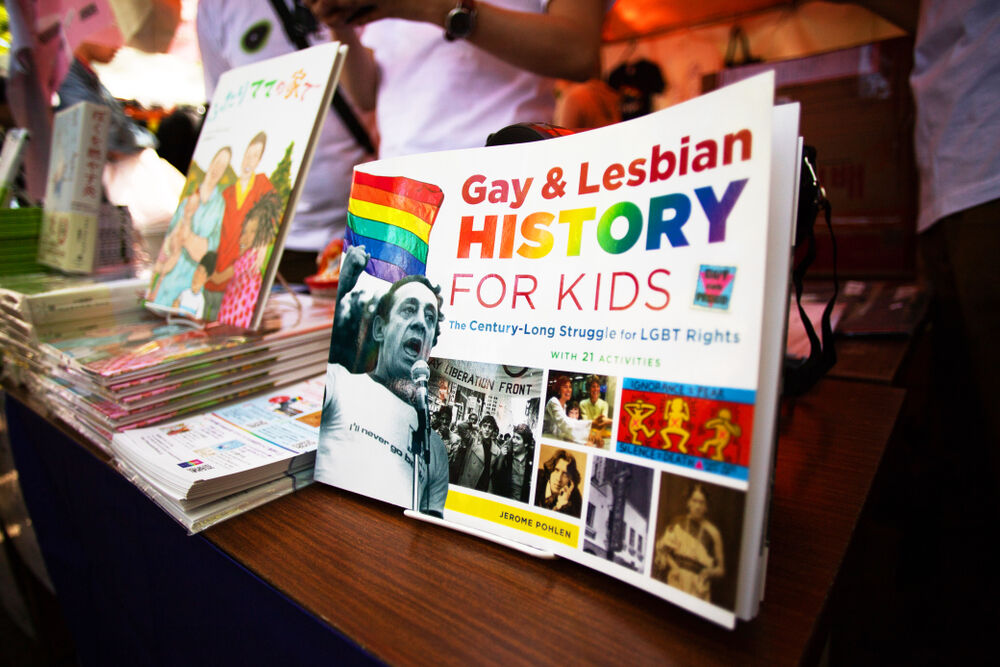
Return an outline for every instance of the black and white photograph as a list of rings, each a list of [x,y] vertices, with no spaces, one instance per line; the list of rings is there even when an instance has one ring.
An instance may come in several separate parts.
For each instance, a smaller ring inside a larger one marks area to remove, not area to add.
[[[535,451],[535,436],[541,400],[543,372],[539,369],[474,362],[431,358],[430,363],[431,394],[428,398],[432,428],[444,444],[448,452],[449,478],[452,484],[525,503],[529,501]]]
[[[653,472],[650,468],[600,456],[595,456],[591,470],[583,551],[642,573],[645,569],[645,554],[648,541]]]
[[[416,458],[420,488],[417,510],[442,517],[448,488],[448,458],[444,443],[430,427],[429,406],[427,399],[428,359],[439,334],[442,319],[440,290],[423,276],[411,275],[389,284],[362,273],[370,258],[362,246],[352,246],[345,254],[338,287],[339,304],[333,328],[315,473],[315,479],[400,506],[413,508],[413,471]]]

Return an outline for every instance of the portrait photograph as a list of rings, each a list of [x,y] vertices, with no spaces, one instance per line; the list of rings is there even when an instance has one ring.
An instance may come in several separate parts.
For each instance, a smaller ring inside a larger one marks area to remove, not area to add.
[[[737,573],[745,494],[741,491],[662,471],[661,477],[652,568],[652,576],[677,589],[728,610],[734,610]]]
[[[581,517],[584,489],[584,475],[586,471],[587,455],[582,453],[550,445],[542,444],[539,453],[535,492],[535,505],[553,511],[577,518]]]

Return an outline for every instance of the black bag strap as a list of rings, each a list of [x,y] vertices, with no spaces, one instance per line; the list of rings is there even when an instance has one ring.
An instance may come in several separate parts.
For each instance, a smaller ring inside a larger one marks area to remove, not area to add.
[[[283,0],[270,0],[271,4],[281,21],[288,39],[299,49],[303,49],[309,46],[307,35],[316,30],[317,24],[311,12],[298,0],[294,0],[295,15]],[[334,92],[332,100],[332,106],[345,126],[360,146],[368,153],[374,155],[375,147],[368,133],[347,102],[338,87]]]
[[[750,48],[748,35],[740,24],[735,24],[731,29],[728,40],[726,53],[724,59],[724,66],[728,68],[762,62],[761,58],[752,55]],[[738,49],[743,53],[737,54]]]
[[[784,395],[801,395],[816,383],[837,362],[831,320],[831,315],[839,290],[837,270],[837,248],[832,226],[832,211],[824,190],[817,177],[815,168],[816,154],[815,148],[805,145],[800,180],[799,198],[796,221],[796,248],[806,243],[804,256],[793,268],[792,278],[800,317],[810,342],[810,355],[798,364],[786,362],[784,369]],[[833,272],[833,294],[824,309],[821,319],[821,336],[817,334],[801,303],[803,280],[808,269],[816,257],[815,221],[822,209],[831,240]]]

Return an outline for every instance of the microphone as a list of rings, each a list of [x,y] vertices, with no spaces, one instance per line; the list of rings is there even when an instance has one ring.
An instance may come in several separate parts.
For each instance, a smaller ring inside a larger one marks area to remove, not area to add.
[[[427,400],[427,383],[430,373],[428,364],[425,360],[417,359],[411,367],[411,379],[417,387],[415,397],[418,416],[418,427],[421,434],[421,448],[425,461],[429,464],[430,460],[429,445],[429,420]]]
[[[411,380],[417,385],[416,398],[417,408],[426,411],[427,407],[427,383],[430,374],[429,367],[426,361],[418,359],[411,368]]]

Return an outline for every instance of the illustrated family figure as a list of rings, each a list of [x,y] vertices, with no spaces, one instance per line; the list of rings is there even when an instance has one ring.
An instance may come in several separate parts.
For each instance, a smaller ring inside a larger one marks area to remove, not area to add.
[[[267,144],[266,134],[260,131],[250,141],[245,149],[235,181],[224,187],[223,180],[232,158],[232,149],[227,146],[220,148],[212,158],[197,188],[180,201],[153,269],[154,280],[147,298],[155,304],[172,308],[197,320],[222,322],[246,328],[251,324],[263,281],[263,272],[281,220],[284,202],[266,174],[256,173]]]

